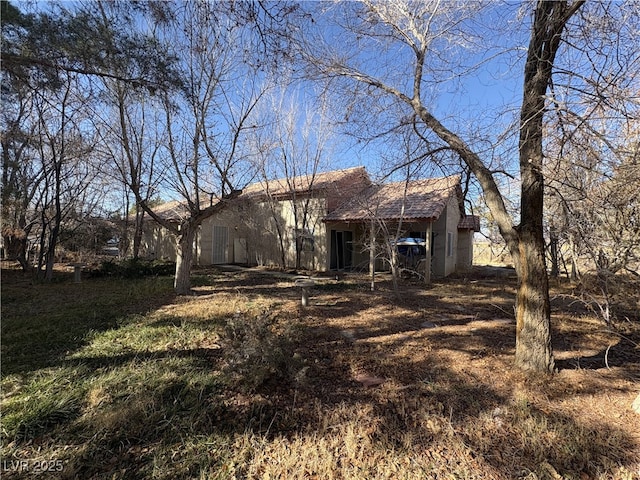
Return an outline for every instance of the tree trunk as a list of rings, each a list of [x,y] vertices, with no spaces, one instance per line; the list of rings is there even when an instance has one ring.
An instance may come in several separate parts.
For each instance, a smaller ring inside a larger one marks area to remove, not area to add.
[[[131,247],[130,242],[130,230],[129,213],[129,200],[128,195],[125,194],[124,197],[124,214],[122,224],[120,224],[118,246],[119,257],[126,257]]]
[[[38,259],[37,263],[36,274],[38,279],[43,279],[43,268],[45,264],[46,254],[46,248],[45,250],[46,242],[46,233],[48,226],[48,220],[46,216],[46,209],[42,209],[40,213],[40,217],[41,221],[40,226],[40,230],[38,244]]]
[[[431,243],[431,239],[433,226],[430,220],[425,235],[425,266],[424,275],[426,285],[431,285],[431,257],[432,259],[431,250],[432,248]]]
[[[551,276],[555,278],[559,277],[560,270],[559,265],[559,257],[558,246],[559,242],[557,232],[553,225],[550,229],[550,241],[549,248],[550,246],[551,268]]]
[[[571,268],[570,279],[575,282],[580,278],[580,274],[577,263],[577,250],[574,242],[571,239],[570,251],[571,249]]]
[[[543,372],[553,372],[554,364],[550,330],[550,305],[548,289],[548,279],[545,262],[544,242],[533,232],[521,232],[518,257],[516,264],[518,279],[518,286],[516,300],[516,344],[515,365],[524,370]]]
[[[551,81],[555,57],[560,47],[565,24],[587,0],[574,0],[570,4],[565,0],[538,0],[536,4],[524,71],[523,101],[520,113],[519,154],[521,181],[521,221],[519,226],[515,226],[492,170],[465,141],[439,121],[428,109],[423,102],[422,86],[424,82],[425,63],[431,55],[431,36],[416,40],[413,33],[406,34],[407,43],[415,51],[415,62],[413,66],[413,89],[410,95],[384,81],[344,64],[313,59],[323,73],[345,76],[391,95],[410,106],[421,121],[466,163],[482,188],[485,200],[515,262],[518,275],[516,364],[526,370],[552,372],[554,364],[550,336],[550,313],[542,219],[544,186],[543,169],[543,129],[548,87]],[[403,22],[393,23],[394,19],[385,14],[380,16],[380,20],[387,23],[403,37]]]
[[[56,247],[58,239],[60,227],[59,219],[56,219],[56,222],[53,227],[49,236],[48,248],[46,253],[45,276],[45,280],[50,282],[53,278],[53,269],[55,261],[55,255]]]
[[[390,264],[392,276],[392,282],[394,294],[397,299],[400,299],[400,294],[398,282],[399,274],[399,262],[397,248],[397,236],[395,241],[390,246]]]
[[[193,247],[195,235],[197,228],[187,224],[183,224],[177,240],[176,257],[176,270],[174,284],[174,288],[177,295],[186,295],[190,294],[190,276],[193,257]]]
[[[55,180],[54,189],[55,193],[54,202],[55,207],[53,221],[53,227],[50,232],[48,242],[46,269],[45,276],[45,280],[50,281],[53,279],[53,268],[55,260],[55,253],[62,222],[62,204],[61,200],[62,188],[61,176],[62,162],[62,156],[59,162],[54,159],[55,164],[54,165]]]
[[[281,268],[286,269],[287,267],[285,242],[283,230],[278,220],[274,214],[274,219],[275,221],[278,238],[279,239]]]
[[[22,226],[27,223],[22,221],[23,215],[17,228],[4,228],[2,232],[4,243],[4,258],[8,260],[17,260],[25,273],[29,270],[29,262],[27,257],[28,243],[28,232],[23,229]]]
[[[550,1],[538,0],[534,15],[532,29],[524,71],[523,101],[520,114],[519,156],[521,179],[521,224],[515,228],[517,234],[517,252],[513,241],[510,247],[515,262],[518,275],[518,289],[516,301],[516,365],[524,370],[553,373],[554,359],[551,345],[550,306],[543,231],[544,190],[543,163],[543,128],[547,89],[552,76],[553,66],[567,20],[573,15],[583,2],[579,0],[570,5],[565,1]]]
[[[133,250],[132,254],[134,259],[138,259],[139,257],[142,240],[144,220],[144,209],[143,211],[137,203],[135,209],[136,211],[134,228],[133,245]]]
[[[375,290],[375,272],[376,250],[375,225],[373,221],[371,222],[370,231],[369,268],[370,280],[371,281],[370,288],[372,292]]]
[[[301,237],[299,231],[297,234],[296,232],[295,245],[295,268],[298,272],[301,268],[301,264],[302,250],[304,239]],[[293,229],[296,231],[297,232],[297,229]]]
[[[524,370],[553,373],[554,362],[551,344],[549,286],[546,265],[546,252],[543,232],[544,182],[541,171],[543,157],[541,128],[534,128],[524,122],[521,128],[520,152],[521,180],[522,184],[521,203],[521,225],[514,228],[517,233],[517,245],[512,244],[510,250],[515,263],[518,280],[518,288],[516,300],[516,351],[515,364]]]

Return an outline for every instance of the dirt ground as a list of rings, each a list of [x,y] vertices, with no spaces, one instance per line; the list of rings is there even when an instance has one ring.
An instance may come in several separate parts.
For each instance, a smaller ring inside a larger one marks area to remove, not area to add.
[[[388,275],[378,275],[373,293],[366,275],[352,274],[316,277],[308,308],[300,304],[300,288],[294,286],[296,275],[264,270],[204,268],[193,271],[193,296],[173,298],[173,305],[200,304],[241,297],[246,305],[265,305],[284,327],[294,329],[290,337],[295,379],[275,375],[244,395],[240,390],[228,398],[233,416],[251,418],[252,430],[266,437],[294,438],[306,429],[338,432],[349,422],[323,425],[323,418],[339,418],[341,411],[371,419],[370,433],[366,427],[358,435],[384,436],[386,444],[406,448],[443,466],[443,472],[455,471],[450,463],[457,459],[483,478],[640,478],[640,415],[632,410],[632,403],[640,391],[640,320],[638,311],[629,310],[610,328],[577,298],[574,284],[560,282],[552,286],[552,338],[557,372],[553,375],[529,375],[514,368],[515,332],[514,310],[515,278],[511,269],[479,267],[467,276],[436,280],[428,287],[416,279],[402,279],[398,293],[394,292]],[[211,356],[210,361],[222,368],[220,352],[227,346],[201,345],[197,352]]]
[[[300,354],[309,362],[306,396],[331,404],[364,395],[400,396],[446,377],[451,384],[450,392],[441,392],[442,406],[454,421],[476,416],[487,407],[526,398],[537,412],[560,421],[575,422],[583,428],[624,437],[625,447],[635,451],[636,458],[640,458],[640,416],[631,409],[632,402],[640,392],[640,326],[637,318],[622,320],[610,329],[574,296],[574,287],[568,282],[554,285],[551,290],[553,344],[557,373],[552,376],[530,376],[514,368],[515,334],[514,306],[515,278],[512,270],[493,267],[478,267],[468,276],[435,281],[432,286],[426,287],[417,280],[402,280],[398,299],[394,293],[388,276],[380,275],[372,293],[366,276],[350,274],[340,278],[321,278],[312,292],[309,308],[299,306],[298,290],[291,287],[291,278],[280,278],[267,282],[258,275],[230,274],[228,282],[217,283],[216,289],[236,289],[253,294],[275,295],[283,301],[280,311],[306,326]]]
[[[311,292],[310,307],[304,308],[299,305],[299,289],[291,287],[292,277],[271,272],[275,279],[266,281],[263,274],[229,273],[228,282],[216,282],[216,291],[242,291],[247,294],[276,296],[284,303],[279,312],[307,325],[306,355],[321,363],[328,355],[334,359],[338,350],[358,360],[349,362],[350,370],[337,375],[335,369],[317,368],[315,374],[319,389],[329,396],[339,397],[358,385],[352,381],[360,375],[374,376],[397,388],[406,388],[417,381],[425,381],[425,372],[436,367],[445,367],[465,378],[474,378],[487,383],[498,393],[506,394],[520,388],[536,394],[548,409],[563,409],[587,418],[599,418],[636,436],[640,435],[639,417],[633,415],[629,405],[640,391],[640,327],[636,318],[617,321],[614,328],[609,328],[572,295],[573,287],[569,283],[551,286],[553,344],[557,374],[540,380],[516,371],[512,366],[515,347],[515,323],[514,316],[515,278],[511,270],[492,267],[478,267],[468,276],[438,280],[427,288],[417,280],[404,279],[397,299],[388,276],[379,274],[374,293],[370,291],[369,279],[365,275],[348,274],[337,279],[330,276],[320,277]],[[205,295],[209,287],[196,287],[195,291]],[[320,379],[327,372],[331,372],[332,378]],[[437,362],[430,362],[437,355]]]

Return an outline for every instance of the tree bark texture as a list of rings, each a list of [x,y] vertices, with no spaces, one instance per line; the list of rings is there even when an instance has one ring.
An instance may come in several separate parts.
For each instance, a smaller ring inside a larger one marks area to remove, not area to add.
[[[545,258],[544,243],[536,232],[529,231],[520,233],[516,266],[518,285],[516,297],[516,348],[515,363],[520,369],[541,372],[552,372],[554,368],[554,360],[551,342],[549,289]]]
[[[190,276],[193,257],[193,248],[195,236],[197,230],[197,226],[193,226],[185,222],[181,227],[177,240],[176,251],[176,269],[174,283],[174,288],[177,295],[188,295],[191,290]]]
[[[487,163],[460,136],[449,129],[429,110],[422,97],[423,73],[432,48],[431,36],[422,37],[415,31],[402,38],[415,54],[412,94],[405,94],[403,90],[349,66],[326,62],[313,58],[313,64],[324,73],[346,76],[380,90],[411,106],[415,115],[454,152],[458,154],[475,176],[483,191],[485,200],[515,263],[518,276],[517,313],[516,364],[523,369],[544,372],[553,372],[554,363],[551,345],[549,297],[543,235],[544,179],[542,171],[543,161],[543,130],[547,91],[551,81],[555,58],[560,46],[564,29],[568,21],[585,2],[585,0],[538,0],[535,7],[524,73],[523,103],[521,107],[519,149],[521,185],[521,212],[520,224],[516,226],[506,207],[505,200]],[[406,26],[400,21],[394,24],[393,19],[385,13],[379,18],[401,33]]]
[[[376,254],[377,256],[376,248],[375,223],[372,219],[370,226],[370,237],[369,260],[369,266],[370,286],[370,290],[373,292],[375,289],[375,272]]]
[[[525,370],[541,372],[553,372],[554,360],[551,344],[550,307],[543,230],[544,191],[543,162],[543,125],[546,102],[546,93],[550,83],[555,59],[566,23],[585,1],[579,0],[570,4],[564,0],[555,1],[539,0],[536,6],[524,74],[524,89],[520,123],[519,156],[521,180],[521,221],[519,226],[513,226],[492,174],[478,156],[455,134],[449,130],[426,110],[420,99],[418,87],[414,88],[414,97],[408,101],[418,116],[465,161],[479,181],[490,209],[514,260],[518,277],[518,288],[516,302],[516,365]]]
[[[135,211],[134,233],[133,240],[133,250],[132,254],[134,259],[138,259],[139,258],[142,241],[144,222],[144,210],[142,210],[138,204],[136,204]]]

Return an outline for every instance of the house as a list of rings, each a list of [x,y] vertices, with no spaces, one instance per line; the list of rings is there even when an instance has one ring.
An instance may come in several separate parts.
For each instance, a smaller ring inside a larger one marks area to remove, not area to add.
[[[144,214],[144,226],[140,241],[140,254],[142,257],[175,261],[176,259],[176,239],[174,234],[154,221],[146,214]],[[173,200],[162,204],[158,206],[154,207],[154,211],[161,219],[178,224],[188,214],[187,210],[181,202]],[[133,213],[130,217],[131,224],[135,221],[135,217]]]
[[[202,264],[241,263],[256,265],[295,267],[316,270],[327,270],[327,257],[330,253],[326,227],[324,220],[326,216],[348,200],[370,186],[371,182],[364,166],[346,169],[255,183],[244,189],[242,195],[222,213],[202,222],[199,259]]]
[[[456,271],[465,271],[471,268],[473,253],[473,233],[479,230],[479,218],[465,214],[459,176],[448,177],[373,185],[326,216],[325,220],[331,241],[330,268],[349,268],[369,263],[370,248],[373,227],[381,235],[423,240],[421,244],[431,257],[430,270],[424,272],[427,279],[432,275],[440,277],[447,276]]]
[[[363,166],[346,169],[251,184],[223,211],[203,222],[194,246],[196,263],[203,265],[231,263],[301,268],[318,271],[360,269],[367,270],[369,263],[369,249],[372,225],[385,226],[389,232],[421,241],[431,258],[429,274],[440,277],[470,268],[473,251],[473,232],[480,230],[478,217],[465,215],[459,176],[374,185]],[[156,257],[176,258],[169,239],[160,229],[149,226],[144,243]],[[179,205],[171,204],[162,210],[179,218]],[[384,268],[379,261],[376,267]],[[378,233],[378,239],[385,235]]]

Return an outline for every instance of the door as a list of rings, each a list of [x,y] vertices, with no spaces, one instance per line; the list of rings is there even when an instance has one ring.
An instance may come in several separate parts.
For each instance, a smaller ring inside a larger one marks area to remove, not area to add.
[[[331,230],[331,246],[330,269],[335,270],[342,270],[352,268],[353,246],[353,232],[349,231],[343,231]]]
[[[245,238],[234,238],[234,263],[243,264],[248,263],[247,242]]]
[[[229,236],[228,231],[228,227],[215,225],[213,227],[212,263],[213,264],[223,264],[228,263],[227,255],[228,249],[228,240]]]

